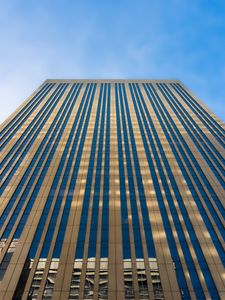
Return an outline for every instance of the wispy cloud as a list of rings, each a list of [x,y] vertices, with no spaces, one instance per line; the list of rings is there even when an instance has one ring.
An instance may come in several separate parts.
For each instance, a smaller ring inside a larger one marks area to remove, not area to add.
[[[219,117],[225,120],[225,88],[225,73],[225,55],[224,51],[225,37],[225,1],[188,1],[174,0],[170,1],[124,0],[105,1],[97,0],[71,1],[67,0],[29,1],[22,0],[14,1],[1,2],[0,21],[0,34],[1,38],[0,59],[0,123],[39,85],[47,78],[177,78],[181,80],[203,100]]]

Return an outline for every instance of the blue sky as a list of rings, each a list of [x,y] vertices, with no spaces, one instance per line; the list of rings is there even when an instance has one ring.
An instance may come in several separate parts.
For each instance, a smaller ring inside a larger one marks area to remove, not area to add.
[[[179,79],[188,87],[225,122],[225,0],[135,0],[79,0],[37,0],[0,0],[0,39],[1,43],[0,52],[0,122],[4,121],[8,115],[13,112],[46,78],[120,78]]]

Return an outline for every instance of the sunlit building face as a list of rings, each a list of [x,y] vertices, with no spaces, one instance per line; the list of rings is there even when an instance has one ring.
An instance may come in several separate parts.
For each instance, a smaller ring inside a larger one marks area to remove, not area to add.
[[[225,151],[225,125],[178,81],[138,80],[47,80],[1,125],[1,190],[0,213],[0,299],[225,299],[224,247]]]

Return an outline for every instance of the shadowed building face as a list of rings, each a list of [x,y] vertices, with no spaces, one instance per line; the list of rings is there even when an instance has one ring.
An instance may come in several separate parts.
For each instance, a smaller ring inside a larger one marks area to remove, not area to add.
[[[178,81],[148,80],[47,80],[1,126],[1,191],[0,216],[0,299],[190,299],[225,298],[224,271],[224,171],[225,153],[224,124],[212,113]]]

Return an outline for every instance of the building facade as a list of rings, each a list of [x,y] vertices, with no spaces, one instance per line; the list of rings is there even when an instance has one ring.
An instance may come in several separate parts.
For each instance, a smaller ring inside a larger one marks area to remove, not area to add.
[[[195,299],[225,299],[224,209],[225,205],[225,129],[224,124],[179,81],[151,80],[46,80],[1,126],[1,190],[0,213],[0,299]]]

